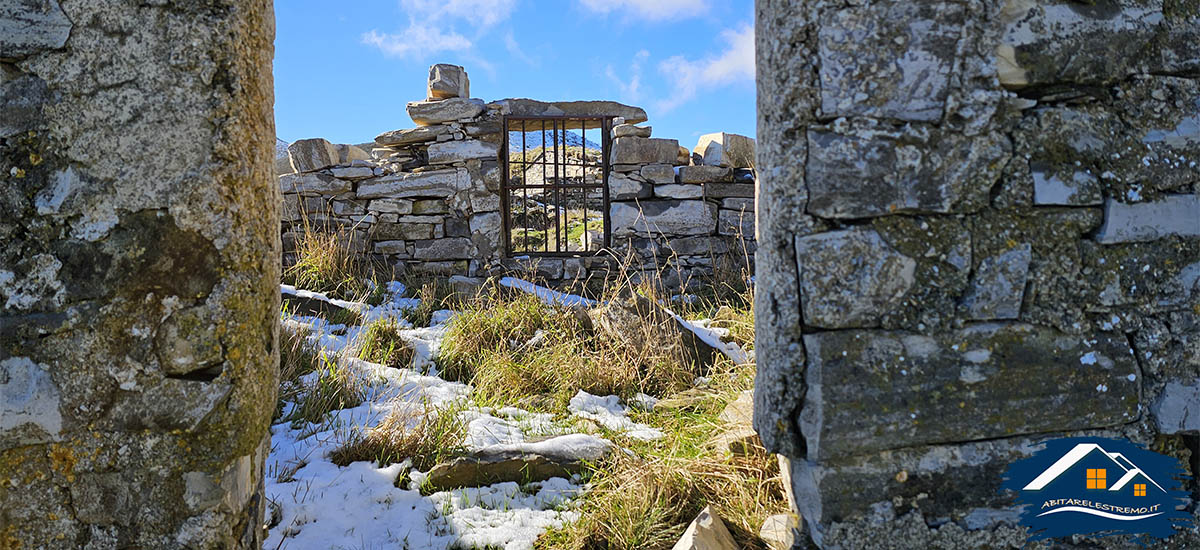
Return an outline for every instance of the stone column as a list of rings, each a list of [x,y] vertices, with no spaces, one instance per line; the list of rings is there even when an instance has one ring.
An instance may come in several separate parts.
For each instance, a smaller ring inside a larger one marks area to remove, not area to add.
[[[759,215],[756,426],[768,448],[789,457],[796,500],[810,538],[821,548],[865,548],[883,541],[894,548],[1020,546],[1026,534],[1014,525],[1013,495],[998,493],[1003,469],[1043,439],[1085,434],[1127,438],[1195,465],[1200,413],[1200,85],[1200,22],[1194,3],[1152,1],[1065,2],[757,0]]]
[[[0,548],[260,548],[262,536],[262,470],[277,383],[278,257],[278,190],[272,178],[272,10],[270,1],[145,2],[41,0],[0,0]]]

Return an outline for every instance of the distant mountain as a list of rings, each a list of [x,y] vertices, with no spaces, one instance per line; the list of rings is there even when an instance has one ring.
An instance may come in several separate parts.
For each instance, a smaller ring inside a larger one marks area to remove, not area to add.
[[[565,131],[565,141],[561,135],[556,135],[548,128],[546,134],[547,146],[552,147],[559,141],[565,142],[566,146],[578,146],[582,145],[587,149],[593,149],[598,151],[602,148],[600,144],[589,139],[585,141],[583,137],[574,131]],[[530,150],[542,147],[543,135],[540,128],[536,131],[526,131],[524,137],[524,148]],[[522,132],[509,132],[509,152],[520,152],[522,148]],[[599,130],[593,130],[588,132],[598,136]]]

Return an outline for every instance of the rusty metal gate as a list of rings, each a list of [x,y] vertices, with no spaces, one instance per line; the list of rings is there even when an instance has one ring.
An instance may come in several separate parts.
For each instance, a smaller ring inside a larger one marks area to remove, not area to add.
[[[579,256],[595,254],[610,246],[609,193],[610,157],[612,118],[599,116],[585,117],[556,116],[524,117],[504,117],[504,140],[501,197],[501,207],[505,252],[507,256]]]

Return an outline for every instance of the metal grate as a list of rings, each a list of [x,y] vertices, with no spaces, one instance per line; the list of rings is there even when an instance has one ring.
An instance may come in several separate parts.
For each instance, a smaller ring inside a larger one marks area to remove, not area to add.
[[[586,117],[547,116],[543,117],[505,117],[501,201],[506,256],[581,256],[595,254],[610,246],[609,195],[608,185],[610,170],[609,161],[612,117]]]

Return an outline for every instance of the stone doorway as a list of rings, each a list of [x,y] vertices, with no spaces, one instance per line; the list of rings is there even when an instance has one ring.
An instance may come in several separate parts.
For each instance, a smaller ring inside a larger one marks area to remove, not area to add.
[[[593,255],[610,247],[611,239],[609,208],[610,145],[613,117],[605,116],[577,117],[555,116],[520,117],[506,116],[504,120],[504,136],[501,203],[504,248],[506,256],[574,256]]]

